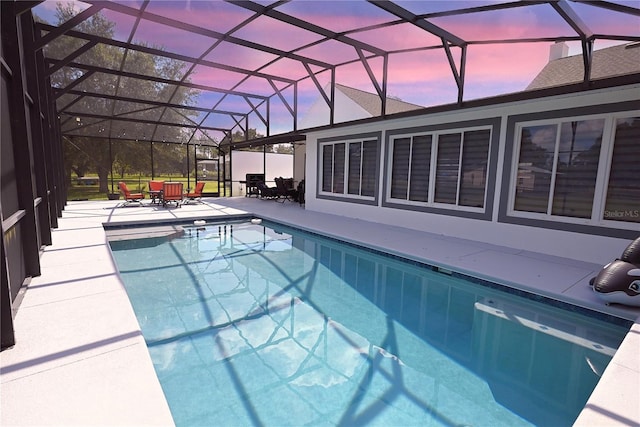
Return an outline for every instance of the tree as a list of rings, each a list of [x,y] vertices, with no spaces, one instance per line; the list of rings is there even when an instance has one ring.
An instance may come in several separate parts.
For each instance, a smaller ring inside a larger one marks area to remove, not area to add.
[[[88,162],[99,176],[101,192],[108,192],[108,175],[114,163],[122,174],[128,171],[145,171],[151,168],[151,158],[148,142],[157,127],[148,124],[137,122],[84,118],[77,117],[72,123],[77,123],[77,128],[70,129],[68,120],[62,124],[69,143],[67,165],[70,171],[83,172],[89,169]],[[189,104],[194,102],[199,92],[188,88],[159,84],[150,80],[122,77],[96,72],[77,86],[76,89],[92,93],[121,95],[133,98],[160,101],[170,101],[177,104]],[[113,69],[121,65],[127,70],[143,75],[157,76],[168,79],[176,79],[181,76],[184,63],[170,58],[161,57],[133,50],[125,51],[116,47],[99,43],[74,60],[75,62]],[[187,123],[189,116],[197,113],[190,112],[179,114],[169,108],[153,108],[141,103],[130,103],[97,97],[70,95],[66,94],[57,100],[59,111],[65,109],[67,114],[75,112],[90,112],[106,116],[118,115],[145,120],[158,120],[158,111],[163,111],[162,121],[174,123]],[[100,13],[96,13],[76,26],[75,30],[107,38],[113,38],[116,24]],[[47,57],[63,58],[80,48],[86,41],[67,36],[60,36],[46,46]],[[52,86],[63,88],[86,73],[83,69],[65,66],[52,75]],[[72,3],[58,3],[56,13],[58,26],[78,14]],[[169,141],[184,139],[183,129],[176,126],[162,126],[162,135],[155,136]],[[173,148],[167,148],[169,157],[173,154]],[[165,150],[157,146],[157,152]]]
[[[293,154],[294,152],[293,144],[287,143],[283,144],[277,144],[273,146],[273,152],[281,154]]]
[[[244,133],[238,130],[233,133],[231,138],[232,142],[245,142],[243,141],[258,139],[264,137],[264,135],[258,133],[255,128],[250,128],[248,132],[248,139],[246,138]],[[265,149],[262,145],[257,144],[254,146],[245,147],[240,150],[244,151],[256,151],[263,152]],[[266,146],[266,152],[273,152],[273,147],[271,144]],[[223,143],[228,142],[228,137],[223,138]]]
[[[118,141],[112,143],[112,150],[113,166],[120,176],[120,179],[124,177],[125,173],[131,173],[135,172],[148,174],[150,171],[150,156],[148,144],[138,141],[126,140],[128,141]]]
[[[69,170],[76,174],[78,178],[84,177],[86,173],[90,171],[92,166],[92,162],[90,154],[86,152],[70,140],[65,138],[63,146],[64,154],[64,159],[66,170]],[[70,178],[70,173],[67,177]]]

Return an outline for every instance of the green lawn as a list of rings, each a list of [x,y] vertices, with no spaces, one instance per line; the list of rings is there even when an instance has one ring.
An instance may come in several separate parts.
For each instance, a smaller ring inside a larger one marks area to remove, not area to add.
[[[107,194],[99,192],[98,180],[97,176],[87,176],[81,181],[76,178],[71,179],[71,185],[68,189],[68,200],[108,200]],[[152,178],[149,176],[126,176],[122,179],[114,179],[113,184],[113,193],[119,193],[118,186],[118,182],[124,181],[132,192],[148,191],[148,183]],[[185,190],[187,189],[187,179],[180,176],[155,176],[153,180],[160,180],[178,182],[183,182]],[[203,192],[218,192],[218,181],[206,181]],[[195,180],[191,177],[190,182],[191,189],[195,186]],[[108,183],[109,192],[111,192],[111,180]]]

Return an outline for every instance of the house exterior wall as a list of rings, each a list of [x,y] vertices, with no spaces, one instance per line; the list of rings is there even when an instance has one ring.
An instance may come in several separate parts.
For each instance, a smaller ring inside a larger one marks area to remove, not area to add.
[[[512,186],[517,178],[518,161],[516,155],[518,123],[553,118],[599,115],[615,112],[629,116],[639,117],[637,98],[640,85],[628,86],[532,100],[382,121],[324,130],[308,134],[306,144],[306,209],[334,214],[466,239],[585,261],[604,264],[619,256],[632,238],[640,236],[640,222],[592,221],[549,217],[542,220],[523,216],[509,209],[513,204]],[[487,170],[487,182],[485,204],[483,208],[464,209],[396,204],[388,198],[390,142],[395,136],[425,131],[474,126],[484,126],[492,129],[491,145]],[[377,169],[376,196],[367,198],[328,194],[322,190],[322,147],[335,141],[368,139],[377,132],[380,136]],[[594,205],[602,206],[605,190],[600,183],[594,197]],[[612,151],[603,137],[602,150]],[[640,145],[637,156],[640,161]],[[599,176],[599,183],[605,180]],[[598,175],[603,173],[598,167]]]
[[[335,113],[334,122],[339,123],[356,120],[369,117],[372,115],[337,88],[335,94]]]
[[[294,144],[294,155],[293,176],[295,184],[296,184],[305,179],[306,155],[305,144]]]
[[[334,122],[339,123],[371,117],[371,114],[338,89],[337,87],[335,91],[334,110]],[[298,125],[298,129],[305,129],[314,127],[325,126],[329,124],[330,110],[324,99],[319,96],[306,113],[300,119]]]

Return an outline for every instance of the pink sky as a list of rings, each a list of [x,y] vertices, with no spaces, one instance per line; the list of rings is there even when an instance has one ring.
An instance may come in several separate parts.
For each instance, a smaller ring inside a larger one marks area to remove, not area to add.
[[[491,45],[469,45],[467,52],[464,99],[478,98],[523,90],[548,61],[550,42]],[[514,39],[520,37],[542,37],[575,36],[574,32],[548,4],[451,17],[433,18],[431,22],[466,40]],[[443,49],[389,55],[388,94],[409,102],[426,106],[456,102],[457,96],[455,82]],[[397,20],[393,16],[368,3],[352,1],[334,2],[293,0],[277,10],[335,31],[343,31],[362,26]],[[252,12],[222,1],[152,1],[146,11],[214,31],[226,32],[254,14]],[[321,36],[290,26],[262,15],[248,26],[239,29],[232,36],[286,51],[319,40]],[[134,36],[134,40],[198,58],[215,43],[216,39],[142,20]],[[386,29],[349,34],[352,38],[386,49],[402,49],[441,44],[440,39],[410,24],[406,23]],[[207,60],[249,70],[259,69],[277,56],[245,47],[239,47],[225,42],[205,56]],[[580,5],[575,7],[587,23],[598,27],[598,31],[638,35],[638,19],[586,5]],[[338,63],[359,58],[355,48],[332,40],[324,46],[315,46],[295,53],[327,62]],[[228,89],[232,88],[243,79],[243,74],[198,65],[190,78],[192,82]],[[374,88],[364,66],[358,63],[337,68],[336,83],[374,92]],[[293,79],[307,78],[307,72],[300,62],[284,58],[260,71]],[[461,8],[480,4],[472,2],[451,1],[447,2],[403,2],[399,4],[418,14],[454,7]],[[128,40],[133,23],[132,17],[105,10],[105,15],[116,23],[116,39]],[[240,85],[237,90],[268,95],[273,91],[265,79],[253,77]],[[314,85],[306,82],[300,86],[298,103],[301,112],[319,96]],[[38,15],[53,23],[54,1],[46,1],[34,10]],[[292,120],[280,100],[273,98],[272,115],[284,113],[284,120]],[[380,83],[383,71],[382,61],[377,58],[370,61],[370,67]],[[141,2],[118,1],[130,7],[138,7]],[[453,47],[453,51],[459,68],[460,49]],[[323,85],[328,81],[328,72],[318,76]],[[578,44],[572,43],[572,54],[580,53]],[[88,7],[85,3],[73,2],[79,10]],[[289,90],[285,96],[293,105],[293,97]]]

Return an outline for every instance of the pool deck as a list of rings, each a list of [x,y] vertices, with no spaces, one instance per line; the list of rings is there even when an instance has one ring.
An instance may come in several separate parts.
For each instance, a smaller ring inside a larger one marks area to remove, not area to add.
[[[146,205],[116,208],[116,201],[92,202],[69,202],[53,233],[53,244],[44,248],[41,257],[42,275],[32,279],[23,294],[14,323],[17,345],[0,353],[0,426],[37,426],[105,425],[114,426],[173,425],[173,421],[132,309],[108,248],[103,223],[118,223],[219,218],[246,213],[380,249],[417,260],[428,260],[431,264],[518,287],[580,306],[636,321],[611,362],[575,425],[582,426],[640,426],[640,308],[605,306],[589,288],[588,281],[601,269],[599,265],[411,230],[306,210],[293,202],[278,203],[243,197],[206,199],[201,204],[190,204],[177,209]]]

